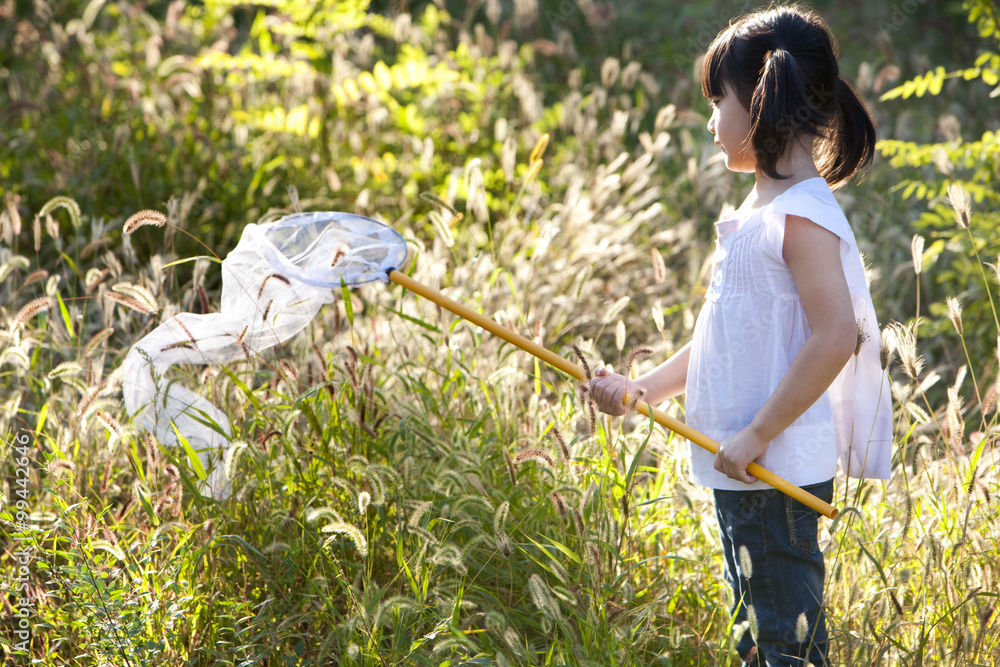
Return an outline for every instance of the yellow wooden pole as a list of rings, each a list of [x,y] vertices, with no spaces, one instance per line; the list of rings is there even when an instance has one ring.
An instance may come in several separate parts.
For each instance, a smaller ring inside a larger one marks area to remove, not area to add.
[[[575,364],[509,329],[428,287],[397,270],[390,270],[388,276],[391,281],[431,301],[464,319],[501,338],[579,380],[586,381],[586,376],[582,368]],[[787,481],[755,463],[751,463],[747,468],[748,472],[767,484],[831,519],[835,518],[839,512],[837,508]],[[714,454],[718,451],[720,444],[644,401],[638,401],[635,409],[642,414],[653,418],[656,422]],[[627,405],[631,400],[627,395],[624,399]]]

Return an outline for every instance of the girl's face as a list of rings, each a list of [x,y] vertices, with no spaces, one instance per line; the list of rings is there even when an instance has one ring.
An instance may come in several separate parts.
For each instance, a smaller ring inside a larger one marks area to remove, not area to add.
[[[755,172],[756,162],[749,138],[751,123],[750,112],[744,108],[736,96],[725,89],[725,96],[712,98],[712,114],[708,123],[708,130],[715,135],[715,143],[725,152],[727,168],[735,172]]]

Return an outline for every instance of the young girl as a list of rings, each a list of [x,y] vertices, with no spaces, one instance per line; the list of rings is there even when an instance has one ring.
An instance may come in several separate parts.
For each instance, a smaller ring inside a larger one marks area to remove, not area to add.
[[[714,108],[708,126],[731,171],[755,173],[755,185],[738,211],[718,222],[715,272],[690,343],[654,370],[633,381],[602,369],[591,383],[592,396],[604,413],[623,415],[625,398],[641,388],[652,405],[685,392],[687,423],[721,444],[717,456],[692,445],[691,474],[695,482],[713,488],[725,562],[725,575],[734,592],[735,627],[744,630],[736,646],[747,665],[827,665],[827,633],[823,608],[824,562],[818,543],[818,514],[749,475],[746,467],[752,461],[830,502],[838,458],[851,476],[889,477],[892,415],[888,386],[880,360],[880,336],[857,245],[846,218],[831,192],[871,162],[875,140],[873,121],[852,89],[839,75],[835,43],[824,22],[813,13],[791,5],[745,15],[718,36],[708,50],[702,69],[702,88]]]

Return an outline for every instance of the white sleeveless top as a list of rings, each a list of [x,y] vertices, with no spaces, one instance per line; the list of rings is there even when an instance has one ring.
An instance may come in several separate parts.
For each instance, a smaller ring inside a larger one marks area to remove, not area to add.
[[[847,220],[824,179],[817,177],[795,184],[764,207],[716,222],[718,235],[714,272],[704,305],[697,319],[690,356],[685,400],[687,424],[719,442],[747,426],[775,390],[811,331],[792,275],[782,255],[786,213],[804,217],[839,236],[842,262],[863,344],[823,396],[774,440],[757,463],[797,486],[823,482],[835,476],[838,460],[850,476],[888,479],[891,465],[892,411],[888,381],[880,362],[880,334],[856,241]],[[771,488],[761,481],[748,486],[713,469],[714,455],[691,443],[691,474],[694,482],[717,489],[742,490]]]

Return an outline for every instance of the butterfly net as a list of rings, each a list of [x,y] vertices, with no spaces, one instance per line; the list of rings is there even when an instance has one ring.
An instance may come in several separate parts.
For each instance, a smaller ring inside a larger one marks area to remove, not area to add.
[[[228,446],[232,433],[228,416],[202,394],[187,387],[178,380],[184,375],[170,370],[177,365],[224,365],[243,360],[252,361],[259,353],[291,338],[307,326],[323,306],[335,300],[343,283],[351,287],[374,281],[387,282],[389,271],[403,265],[407,254],[406,244],[398,233],[377,221],[337,211],[292,214],[272,223],[247,225],[236,248],[222,261],[222,287],[220,312],[208,314],[180,313],[161,325],[131,347],[123,366],[123,392],[126,411],[163,444],[178,445],[180,434],[197,454],[208,475],[202,489],[221,499],[229,494],[229,486],[219,461]]]

